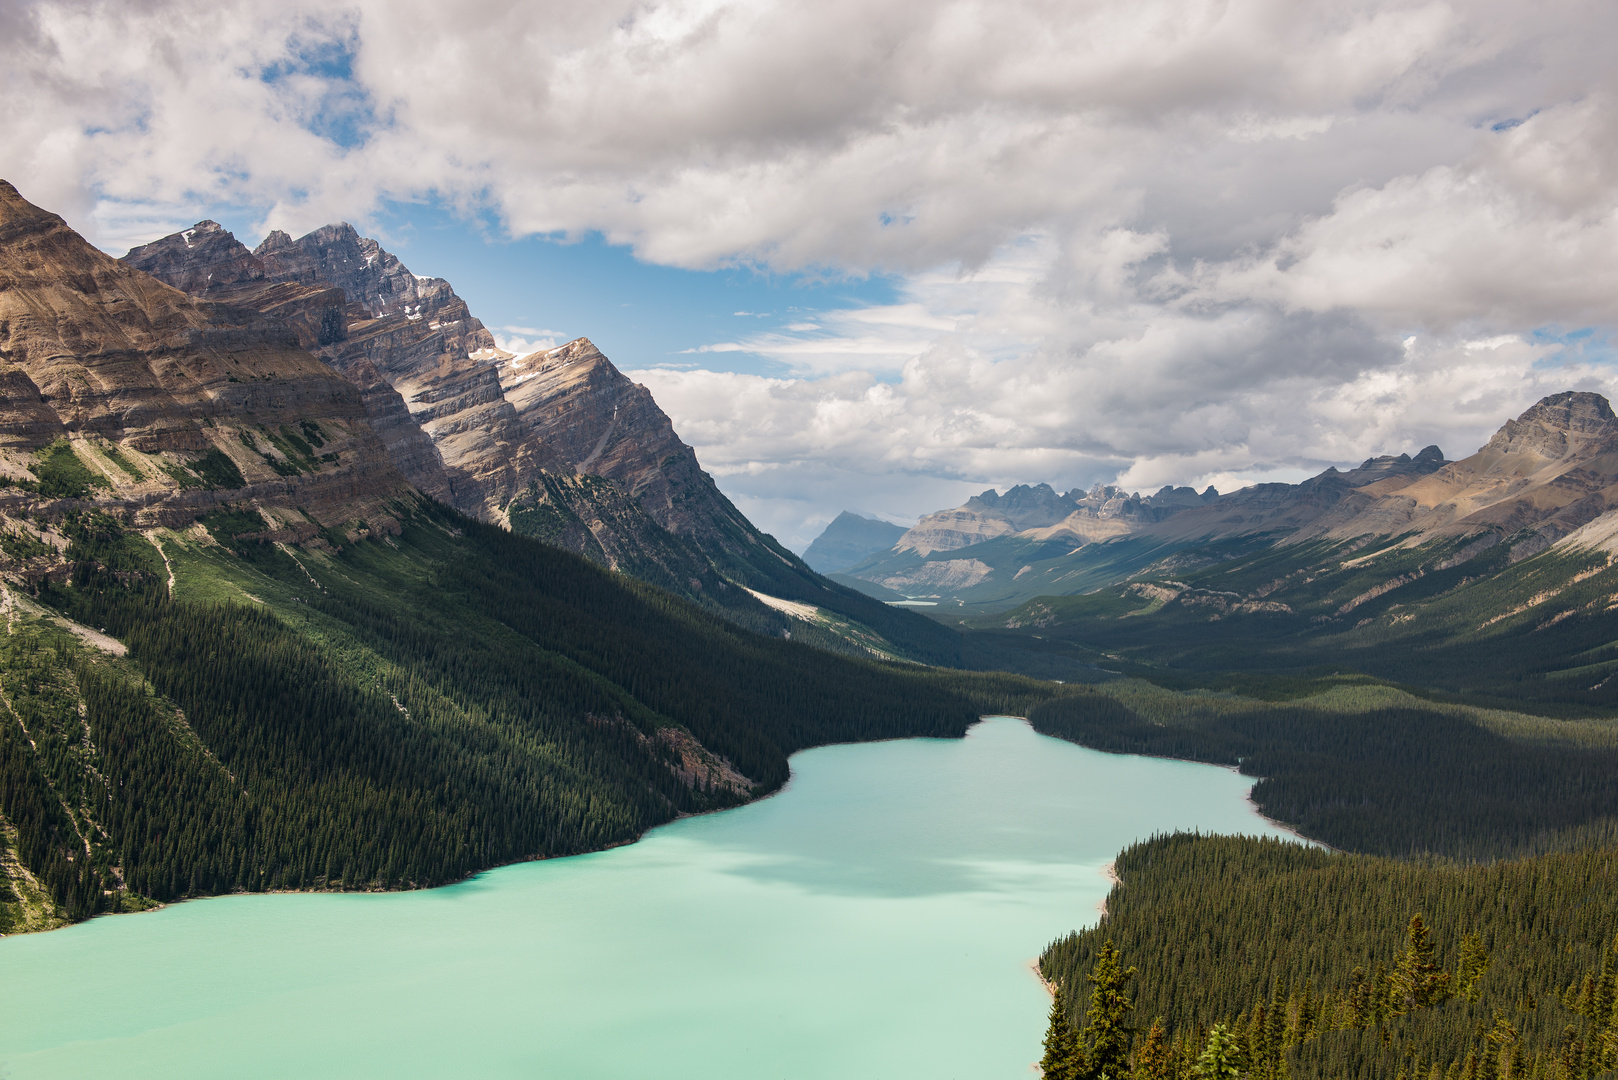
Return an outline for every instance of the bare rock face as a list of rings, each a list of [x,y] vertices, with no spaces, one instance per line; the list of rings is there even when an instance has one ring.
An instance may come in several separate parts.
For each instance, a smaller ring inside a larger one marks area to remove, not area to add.
[[[298,239],[272,232],[252,253],[209,222],[131,252],[128,259],[208,297],[278,319],[295,332],[300,343],[340,372],[361,391],[368,418],[398,468],[418,489],[479,518],[497,522],[691,595],[717,586],[716,565],[749,581],[767,582],[782,573],[813,576],[797,559],[758,532],[717,489],[646,389],[627,379],[586,339],[520,359],[504,353],[446,281],[416,276],[390,253],[346,224],[326,226]]]
[[[226,502],[251,502],[280,522],[281,533],[301,539],[347,521],[393,522],[388,506],[410,492],[369,424],[358,391],[305,351],[286,324],[240,308],[199,301],[94,249],[56,216],[34,206],[0,180],[0,453],[8,476],[22,477],[38,451],[60,440],[107,478],[91,498],[107,509],[146,526],[183,522]],[[193,478],[188,467],[223,456],[246,486],[221,486]],[[39,499],[22,492],[4,497],[8,507]]]
[[[1048,484],[1014,486],[1002,495],[992,488],[970,498],[962,506],[925,516],[895,543],[896,550],[911,550],[922,556],[938,551],[955,550],[998,537],[1054,526],[1081,510],[1076,492],[1061,496]]]
[[[969,499],[960,507],[925,516],[895,546],[925,556],[936,551],[955,550],[998,537],[1018,535],[1035,540],[1067,539],[1082,544],[1123,535],[1192,507],[1200,507],[1218,497],[1212,486],[1200,495],[1191,488],[1166,487],[1145,500],[1137,493],[1098,483],[1087,491],[1076,489],[1060,495],[1047,484],[1014,486],[1003,495],[991,489]]]
[[[1566,392],[1544,398],[1514,420],[1509,420],[1480,451],[1504,454],[1534,454],[1547,459],[1562,458],[1618,433],[1618,423],[1607,400],[1600,395],[1586,392]]]
[[[299,345],[329,362],[359,390],[368,420],[400,472],[418,490],[450,505],[457,503],[451,481],[433,441],[412,418],[402,397],[360,350],[348,348],[349,302],[342,288],[323,282],[305,284],[267,273],[264,259],[251,252],[218,224],[206,220],[187,230],[131,250],[122,260],[196,296],[251,310],[281,321],[296,334]],[[352,314],[367,322],[368,309],[360,307]]]
[[[444,465],[451,504],[474,516],[503,521],[506,507],[545,471],[558,469],[559,463],[543,444],[533,439],[503,396],[496,360],[503,357],[490,334],[443,279],[418,277],[378,244],[343,223],[326,226],[294,241],[284,233],[272,232],[254,252],[265,264],[267,279],[341,288],[350,306],[344,340],[326,349],[331,361],[342,371],[368,364],[400,395],[411,417],[436,447]]]
[[[588,339],[581,338],[558,348],[499,363],[502,389],[524,424],[556,454],[567,471],[610,479],[630,495],[647,515],[674,534],[706,541],[722,541],[755,530],[723,496],[700,466],[693,450],[679,439],[668,416],[657,406],[648,389],[627,379]]]
[[[263,262],[241,245],[230,232],[214,221],[204,220],[187,230],[129,250],[123,261],[187,293],[199,296],[214,287],[262,280],[266,277]]]
[[[1396,492],[1413,530],[1450,536],[1489,532],[1504,537],[1527,532],[1536,539],[1525,544],[1521,536],[1512,553],[1522,555],[1546,546],[1618,506],[1618,421],[1605,398],[1593,393],[1569,392],[1545,397],[1514,420],[1510,420],[1473,456],[1447,465]]]
[[[1618,506],[1618,421],[1605,398],[1592,393],[1570,392],[1549,396],[1505,424],[1474,456],[1448,463],[1438,448],[1430,445],[1415,456],[1376,457],[1345,473],[1332,469],[1298,485],[1262,484],[1224,497],[1204,508],[1180,513],[1149,530],[1162,537],[1211,537],[1273,532],[1295,541],[1324,535],[1344,538],[1368,535],[1463,536],[1487,534],[1514,539],[1513,555],[1537,551]]]

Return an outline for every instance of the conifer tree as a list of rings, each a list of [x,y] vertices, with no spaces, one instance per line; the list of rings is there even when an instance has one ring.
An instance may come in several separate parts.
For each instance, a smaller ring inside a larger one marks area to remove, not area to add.
[[[1450,974],[1439,967],[1435,960],[1435,949],[1421,914],[1417,913],[1411,917],[1407,933],[1407,948],[1397,956],[1393,976],[1395,1016],[1439,1004],[1449,996]]]
[[[1143,1042],[1135,1051],[1130,1080],[1173,1080],[1173,1069],[1174,1049],[1169,1042],[1162,1017],[1156,1017],[1153,1022]]]
[[[1192,1075],[1199,1080],[1235,1080],[1242,1076],[1243,1062],[1237,1039],[1224,1024],[1215,1024],[1209,1033],[1208,1039],[1193,1068]]]
[[[1362,967],[1354,966],[1350,980],[1350,988],[1346,1001],[1346,1022],[1348,1026],[1361,1029],[1370,1026],[1373,1021],[1372,1012],[1372,982]]]
[[[1069,1019],[1065,993],[1058,983],[1054,992],[1044,1044],[1045,1052],[1039,1064],[1044,1080],[1080,1080],[1084,1063],[1078,1035]]]
[[[1119,951],[1108,941],[1099,952],[1094,968],[1088,978],[1092,985],[1086,1025],[1081,1035],[1087,1065],[1081,1075],[1086,1080],[1121,1080],[1128,1075],[1129,1051],[1134,1031],[1127,1023],[1127,1015],[1134,1007],[1126,985],[1137,973],[1137,968],[1122,969]]]
[[[1491,962],[1489,954],[1484,950],[1481,935],[1475,932],[1465,935],[1462,940],[1455,981],[1455,995],[1469,1002],[1476,1002],[1479,997],[1479,981]]]

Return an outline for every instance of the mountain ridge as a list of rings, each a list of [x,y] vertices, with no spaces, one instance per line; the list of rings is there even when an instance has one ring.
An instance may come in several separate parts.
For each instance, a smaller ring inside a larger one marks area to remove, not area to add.
[[[949,661],[959,647],[932,623],[821,577],[795,555],[755,528],[719,490],[646,389],[630,381],[586,338],[521,357],[503,352],[447,281],[414,275],[397,258],[344,222],[322,227],[298,239],[273,232],[251,252],[217,223],[205,222],[129,251],[124,261],[200,291],[199,295],[281,319],[296,331],[300,343],[360,389],[371,426],[381,435],[397,469],[422,491],[475,517],[558,546],[713,607],[756,629],[799,634],[830,648]],[[804,609],[757,602],[748,590],[817,611],[806,620],[783,616]]]
[[[17,513],[55,491],[62,506],[90,504],[152,526],[186,523],[214,508],[249,497],[266,509],[269,533],[307,542],[328,528],[395,530],[398,508],[413,494],[368,423],[357,389],[305,352],[287,326],[243,308],[196,300],[93,249],[58,217],[28,203],[10,184],[0,181],[0,372],[5,396],[0,405],[0,457],[12,494],[0,495],[0,510]],[[54,486],[33,481],[42,470],[76,478]]]
[[[1502,426],[1475,454],[1450,462],[1436,445],[1418,452],[1369,458],[1351,470],[1328,469],[1297,484],[1265,483],[1223,494],[1169,488],[1148,498],[1099,485],[1085,496],[1077,515],[1052,521],[1065,508],[1081,504],[1075,491],[1060,496],[1046,484],[975,496],[957,509],[929,515],[889,552],[879,553],[842,573],[880,587],[957,606],[1017,604],[1037,595],[1065,595],[1107,585],[1165,560],[1195,558],[1178,553],[1222,543],[1239,545],[1298,544],[1320,538],[1343,540],[1374,536],[1463,537],[1488,545],[1509,539],[1513,558],[1521,560],[1618,507],[1618,421],[1605,398],[1589,392],[1571,391],[1548,396]],[[1020,519],[1000,508],[1009,499],[1015,508],[1038,507]]]

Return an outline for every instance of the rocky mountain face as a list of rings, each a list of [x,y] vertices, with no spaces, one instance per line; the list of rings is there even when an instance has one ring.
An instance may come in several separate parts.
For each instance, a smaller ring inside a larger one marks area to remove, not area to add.
[[[849,567],[877,552],[890,549],[907,530],[898,525],[845,511],[832,521],[809,546],[803,557],[806,563],[821,573],[832,573]]]
[[[363,391],[373,425],[385,438],[399,468],[418,488],[475,516],[511,525],[620,568],[692,589],[707,564],[687,545],[658,536],[658,528],[697,544],[760,546],[756,531],[717,490],[646,389],[628,380],[586,338],[520,359],[503,352],[446,281],[413,275],[397,258],[346,224],[328,225],[296,240],[274,231],[251,253],[214,222],[206,222],[129,252],[126,262],[207,297],[287,319],[303,343]],[[600,478],[610,484],[578,482],[580,477]]]
[[[0,472],[0,510],[11,515],[93,507],[141,527],[183,525],[225,504],[250,503],[263,510],[268,538],[311,542],[333,528],[348,534],[397,528],[395,512],[412,493],[369,421],[358,390],[304,350],[287,324],[247,309],[199,300],[98,252],[56,216],[30,204],[10,185],[0,181]]]
[[[1378,503],[1384,497],[1449,464],[1437,446],[1428,446],[1413,457],[1408,454],[1370,458],[1352,470],[1340,471],[1334,467],[1297,484],[1274,483],[1254,485],[1165,517],[1145,531],[1158,538],[1225,538],[1258,534],[1284,534],[1294,539],[1304,539],[1340,528],[1380,531]]]
[[[1178,515],[1152,530],[1156,536],[1186,538],[1213,538],[1274,532],[1294,543],[1318,537],[1348,538],[1373,535],[1470,536],[1510,539],[1518,558],[1543,549],[1618,505],[1618,422],[1605,398],[1589,392],[1566,392],[1543,399],[1503,427],[1479,452],[1457,462],[1446,461],[1437,447],[1428,447],[1415,457],[1377,458],[1343,474],[1332,469],[1299,485],[1262,485],[1226,496],[1208,507]]]
[[[205,300],[278,323],[357,391],[369,427],[380,439],[397,472],[419,490],[466,513],[558,546],[722,610],[745,626],[781,633],[782,610],[812,622],[789,632],[837,648],[870,637],[878,651],[946,660],[957,647],[952,633],[826,580],[748,521],[717,488],[646,389],[626,378],[587,338],[521,358],[504,353],[447,282],[413,275],[398,259],[346,224],[328,225],[296,240],[277,231],[250,252],[215,222],[202,223],[129,252],[125,261]],[[773,611],[754,596],[793,604]]]
[[[588,339],[581,338],[555,349],[498,361],[501,388],[523,423],[561,461],[562,470],[607,479],[631,496],[648,517],[676,535],[723,547],[756,532],[742,514],[721,494],[699,464],[693,449],[680,440],[668,416],[658,407],[648,389],[624,377]]]
[[[1060,495],[1048,484],[1014,486],[1003,495],[992,489],[973,497],[960,507],[925,516],[894,545],[896,550],[913,551],[925,557],[933,552],[954,550],[995,538],[1024,534],[1041,540],[1064,536],[1085,543],[1128,533],[1189,508],[1203,506],[1219,496],[1212,486],[1200,494],[1190,488],[1167,486],[1146,499],[1111,485],[1096,484],[1088,492],[1076,489]]]
[[[1323,521],[1324,531],[1333,536],[1404,532],[1453,536],[1487,535],[1510,540],[1517,558],[1544,548],[1618,506],[1618,421],[1605,397],[1589,392],[1568,392],[1547,397],[1501,428],[1476,454],[1438,469],[1407,484],[1374,483],[1359,489],[1377,501],[1345,520],[1333,517]]]

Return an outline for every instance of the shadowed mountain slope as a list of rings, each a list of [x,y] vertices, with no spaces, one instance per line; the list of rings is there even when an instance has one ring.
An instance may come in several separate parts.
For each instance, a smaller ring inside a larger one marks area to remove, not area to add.
[[[810,544],[803,557],[805,562],[823,574],[839,571],[860,561],[875,553],[891,548],[907,530],[902,526],[844,511]]]

